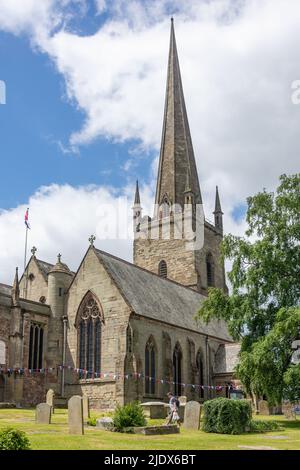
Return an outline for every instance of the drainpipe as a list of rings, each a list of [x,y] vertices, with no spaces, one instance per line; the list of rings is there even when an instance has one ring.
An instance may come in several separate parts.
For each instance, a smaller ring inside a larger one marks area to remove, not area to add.
[[[63,321],[63,349],[62,368],[62,375],[61,392],[61,396],[64,397],[64,393],[65,377],[65,368],[66,354],[66,350],[67,332],[67,328],[68,318],[65,314],[62,319]]]

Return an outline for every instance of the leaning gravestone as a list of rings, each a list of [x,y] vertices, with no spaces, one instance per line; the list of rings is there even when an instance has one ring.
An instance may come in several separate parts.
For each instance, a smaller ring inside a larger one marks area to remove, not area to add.
[[[81,396],[74,396],[69,399],[68,404],[68,415],[69,433],[72,434],[83,435],[84,433],[83,418],[83,401]]]
[[[268,402],[264,400],[260,400],[258,406],[260,416],[261,415],[270,415],[270,411],[269,407]]]
[[[183,427],[187,429],[195,430],[199,430],[200,426],[201,407],[199,403],[195,401],[189,401],[185,406],[185,410]]]
[[[50,407],[51,405],[52,413],[54,413],[54,391],[51,389],[50,388],[47,392],[46,397],[46,402]]]
[[[36,423],[39,424],[50,424],[51,420],[51,406],[46,403],[41,403],[37,405],[36,410]]]
[[[88,397],[84,395],[82,398],[83,408],[83,416],[84,422],[88,422],[87,421],[90,417],[89,400],[89,398]]]

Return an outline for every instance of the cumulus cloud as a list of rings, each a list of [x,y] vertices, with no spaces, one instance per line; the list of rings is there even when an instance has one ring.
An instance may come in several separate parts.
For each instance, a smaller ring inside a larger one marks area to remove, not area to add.
[[[0,282],[11,284],[13,280],[14,267],[19,265],[21,273],[23,269],[25,233],[24,215],[27,207],[30,207],[29,216],[31,228],[28,232],[28,256],[33,245],[38,248],[37,257],[51,263],[55,263],[57,253],[62,253],[64,261],[68,264],[70,268],[76,271],[89,244],[88,239],[92,233],[96,235],[95,245],[101,249],[115,254],[128,260],[132,261],[132,227],[131,210],[134,187],[126,187],[118,191],[113,188],[96,186],[74,187],[67,185],[54,185],[42,187],[33,194],[28,203],[13,209],[0,212],[0,238],[1,242],[0,265]],[[146,208],[151,211],[151,189],[147,186],[141,186],[141,194]]]
[[[244,221],[238,223],[231,215],[234,208],[244,202],[247,196],[265,187],[273,189],[280,174],[298,171],[300,106],[292,105],[292,82],[300,77],[300,49],[296,46],[300,38],[300,0],[282,0],[226,0],[204,1],[136,0],[94,1],[99,16],[105,11],[107,18],[95,34],[80,36],[70,27],[72,15],[83,14],[89,6],[87,0],[22,0],[0,0],[0,28],[15,34],[28,33],[36,46],[46,52],[64,78],[69,100],[86,114],[82,128],[76,129],[70,137],[71,146],[87,145],[100,136],[122,142],[128,140],[139,141],[139,149],[159,151],[164,99],[170,22],[170,13],[175,13],[176,33],[186,100],[207,218],[213,210],[215,184],[219,187],[225,218],[225,230],[242,233]],[[65,204],[59,204],[52,189],[44,194],[39,192],[32,198],[58,202],[57,213]],[[56,247],[55,230],[64,233],[59,223],[52,228],[49,246]],[[68,188],[86,201],[90,191]],[[6,217],[17,217],[19,208],[1,215],[1,220]],[[86,216],[82,230],[89,231],[92,222]],[[130,172],[134,153],[126,167]],[[54,254],[49,247],[45,255]],[[155,170],[157,158],[151,166]],[[73,221],[66,216],[66,224]],[[153,191],[154,185],[152,179],[150,186]],[[15,259],[12,250],[8,254]]]

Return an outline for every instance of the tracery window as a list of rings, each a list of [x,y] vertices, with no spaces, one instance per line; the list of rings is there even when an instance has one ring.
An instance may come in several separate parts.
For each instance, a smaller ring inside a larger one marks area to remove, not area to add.
[[[204,398],[204,390],[202,386],[204,385],[204,369],[202,355],[201,351],[199,350],[197,354],[196,360],[196,364],[198,372],[199,384],[199,398]]]
[[[92,378],[100,374],[101,366],[101,337],[103,318],[101,307],[92,293],[88,293],[83,300],[79,308],[77,316],[78,344],[78,359],[79,367],[81,370],[81,374],[82,378],[84,369],[84,378]]]
[[[145,352],[145,394],[150,395],[154,395],[155,393],[156,372],[156,368],[155,359],[156,361],[155,345],[153,339],[154,338],[150,338],[147,343],[146,345]]]
[[[30,327],[29,345],[28,368],[31,369],[42,369],[43,365],[43,351],[44,331],[43,326],[39,324],[32,323]]]
[[[178,342],[174,348],[173,357],[173,370],[174,390],[174,394],[179,397],[182,393],[182,351],[180,346]]]

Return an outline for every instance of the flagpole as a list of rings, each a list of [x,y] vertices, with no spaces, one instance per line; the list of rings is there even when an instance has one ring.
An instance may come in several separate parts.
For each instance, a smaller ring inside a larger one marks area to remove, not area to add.
[[[26,228],[25,239],[25,243],[24,260],[24,275],[25,273],[27,261],[27,252],[28,234],[28,223],[25,222]],[[27,296],[27,288],[28,274],[27,272],[25,279],[24,297],[25,299]],[[27,215],[29,211],[29,208],[27,208]]]

